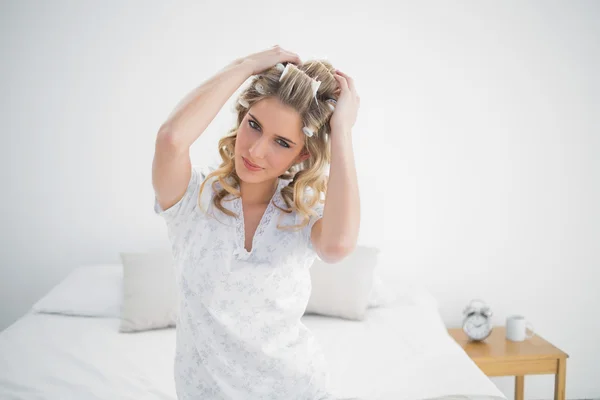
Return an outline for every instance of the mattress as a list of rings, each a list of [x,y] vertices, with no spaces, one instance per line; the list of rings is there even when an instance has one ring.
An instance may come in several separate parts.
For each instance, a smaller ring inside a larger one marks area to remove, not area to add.
[[[119,320],[115,318],[84,317],[55,314],[41,314],[30,312],[0,333],[0,399],[76,399],[80,400],[95,399],[176,399],[173,375],[173,362],[175,351],[175,328],[133,333],[118,333]],[[352,321],[314,315],[305,315],[302,322],[313,331],[324,352],[331,371],[331,387],[340,398],[357,398],[367,400],[406,400],[445,399],[500,400],[506,398],[478,368],[462,349],[449,335],[436,308],[426,304],[400,300],[386,307],[369,309],[364,321]]]

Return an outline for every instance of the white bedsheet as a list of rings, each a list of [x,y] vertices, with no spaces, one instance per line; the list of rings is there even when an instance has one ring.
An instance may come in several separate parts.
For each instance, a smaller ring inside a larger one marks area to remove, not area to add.
[[[173,359],[175,351],[175,329],[164,329],[132,334],[118,333],[119,320],[112,318],[79,317],[31,313],[24,316],[0,334],[0,399],[59,399],[63,400],[112,399],[176,399],[173,375]],[[332,372],[332,386],[339,397],[359,397],[366,400],[385,400],[451,398],[496,400],[507,399],[477,367],[447,333],[437,310],[431,307],[399,303],[390,307],[369,310],[367,319],[359,322],[309,315],[303,317],[303,321],[315,334],[324,350]]]
[[[449,398],[490,399],[507,399],[483,373],[447,332],[437,309],[420,306],[398,306],[370,309],[364,321],[345,321],[316,316],[304,316],[305,323],[319,338],[332,371],[332,384],[336,394],[342,398],[354,396],[370,400],[387,400]]]

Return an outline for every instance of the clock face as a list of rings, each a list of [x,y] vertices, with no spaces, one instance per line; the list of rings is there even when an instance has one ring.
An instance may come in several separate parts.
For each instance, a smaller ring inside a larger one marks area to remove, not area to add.
[[[486,317],[478,314],[476,314],[468,318],[463,325],[463,329],[467,335],[471,338],[475,340],[480,340],[484,339],[490,334],[491,328],[489,321]]]

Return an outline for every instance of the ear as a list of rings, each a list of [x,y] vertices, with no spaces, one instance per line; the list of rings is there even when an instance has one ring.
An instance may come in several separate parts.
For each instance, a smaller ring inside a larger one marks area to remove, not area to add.
[[[296,163],[299,163],[309,158],[310,156],[310,154],[306,148],[304,148],[299,155],[296,160]]]

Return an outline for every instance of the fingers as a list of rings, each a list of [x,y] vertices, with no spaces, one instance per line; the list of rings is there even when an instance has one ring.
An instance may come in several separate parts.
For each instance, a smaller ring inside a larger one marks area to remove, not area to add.
[[[345,78],[337,73],[333,75],[335,76],[334,77],[337,81],[340,86],[341,91],[349,89],[348,84],[348,83]]]
[[[282,55],[283,57],[281,60],[281,62],[287,61],[297,65],[303,64],[298,54],[292,52],[286,51],[284,51]]]
[[[343,77],[343,79],[347,82],[347,86],[348,86],[350,90],[356,94],[356,90],[355,86],[354,81],[351,77],[344,73],[336,69],[335,72]]]
[[[303,64],[302,63],[302,61],[298,55],[294,53],[290,53],[291,61],[293,63],[297,65]]]
[[[355,96],[357,96],[353,81],[351,78],[337,70],[336,69],[336,73],[334,75],[340,85],[340,89],[341,91],[345,91],[347,90]]]
[[[295,52],[288,51],[282,48],[278,45],[273,45],[272,50],[276,52],[279,56],[279,62],[289,62],[293,63],[297,65],[302,64],[302,62],[298,54],[294,53]]]

